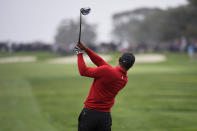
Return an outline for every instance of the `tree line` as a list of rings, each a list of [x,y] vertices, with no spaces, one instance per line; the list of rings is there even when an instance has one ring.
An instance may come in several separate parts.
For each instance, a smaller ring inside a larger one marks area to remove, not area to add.
[[[141,44],[142,45],[147,45],[150,47],[157,47],[158,45],[176,41],[181,41],[184,39],[187,43],[191,43],[197,40],[197,1],[195,0],[188,0],[188,4],[174,8],[168,8],[167,10],[163,10],[158,8],[142,8],[131,11],[129,11],[118,13],[113,15],[114,28],[112,32],[113,32],[114,39],[118,41],[127,41],[130,45],[134,47]]]

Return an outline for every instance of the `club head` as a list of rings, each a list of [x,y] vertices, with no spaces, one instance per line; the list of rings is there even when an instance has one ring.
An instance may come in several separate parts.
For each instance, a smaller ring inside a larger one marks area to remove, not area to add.
[[[80,12],[84,15],[88,15],[89,14],[91,9],[88,7],[86,8],[81,8]]]

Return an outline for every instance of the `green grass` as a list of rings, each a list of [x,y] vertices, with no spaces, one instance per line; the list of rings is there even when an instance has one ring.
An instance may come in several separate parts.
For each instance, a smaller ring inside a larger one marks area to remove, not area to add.
[[[4,52],[0,53],[0,58],[6,57],[19,56],[33,56],[37,57],[38,62],[39,61],[48,60],[46,59],[51,58],[62,57],[59,55],[54,53],[46,52],[36,51],[38,52],[32,51],[28,52],[16,52],[12,53]]]
[[[77,68],[77,65],[69,64],[48,64],[45,62],[46,58],[58,57],[50,54],[35,53],[34,55],[39,57],[39,61],[34,63],[26,63],[0,64],[0,131],[76,131],[78,115],[83,107],[83,103],[87,95],[91,85],[92,79],[79,76]],[[116,103],[112,109],[112,116],[113,120],[112,129],[114,131],[197,131],[197,62],[189,60],[186,54],[171,54],[167,53],[167,61],[153,64],[136,64],[128,73],[129,81],[127,85],[119,94],[116,99]],[[115,65],[115,59],[109,63]],[[30,54],[24,53],[20,55],[28,55]]]

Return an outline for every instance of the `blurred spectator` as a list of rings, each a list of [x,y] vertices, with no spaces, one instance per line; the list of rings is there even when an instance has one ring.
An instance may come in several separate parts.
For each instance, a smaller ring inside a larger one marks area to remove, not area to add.
[[[13,52],[12,43],[10,42],[8,42],[7,47],[9,53],[11,54]]]
[[[180,51],[183,52],[185,51],[187,44],[186,38],[184,37],[182,37],[181,40]]]
[[[192,59],[194,58],[195,48],[193,44],[190,44],[187,49],[188,54],[191,60]]]

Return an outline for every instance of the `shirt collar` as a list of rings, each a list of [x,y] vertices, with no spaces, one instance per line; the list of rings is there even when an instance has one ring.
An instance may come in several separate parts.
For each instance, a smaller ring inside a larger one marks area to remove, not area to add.
[[[126,75],[127,73],[127,71],[123,68],[121,66],[117,66],[116,69],[117,69],[122,73]]]

